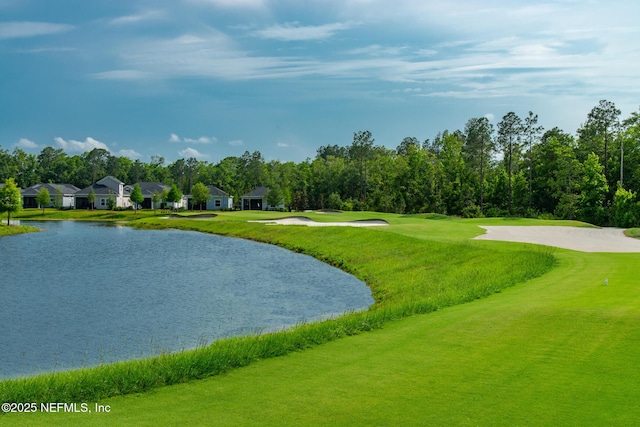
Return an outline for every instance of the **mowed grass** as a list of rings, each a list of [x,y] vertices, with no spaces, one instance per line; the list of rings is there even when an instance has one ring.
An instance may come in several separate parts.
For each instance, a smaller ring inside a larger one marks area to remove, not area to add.
[[[423,315],[389,317],[378,329],[275,358],[258,360],[248,366],[206,379],[157,389],[147,393],[99,400],[112,408],[109,414],[34,414],[0,416],[0,423],[27,422],[31,425],[69,424],[116,425],[183,425],[481,425],[634,425],[640,415],[636,406],[640,392],[636,362],[640,348],[638,254],[586,254],[561,250],[553,251],[558,264],[549,273],[515,287],[507,288],[511,283],[494,284],[508,277],[519,282],[527,277],[510,276],[506,270],[527,270],[527,260],[549,258],[549,252],[526,245],[491,242],[469,242],[466,238],[483,232],[470,221],[389,216],[390,228],[371,230],[267,226],[237,223],[218,217],[212,221],[179,221],[173,225],[273,241],[344,266],[370,283],[379,301],[373,313],[425,304],[432,292],[444,292],[460,283],[472,303],[452,306]],[[485,283],[495,282],[480,295],[474,295],[472,283]],[[455,232],[460,236],[456,244],[446,242]],[[526,264],[513,264],[521,255]],[[477,297],[500,292],[484,300]]]

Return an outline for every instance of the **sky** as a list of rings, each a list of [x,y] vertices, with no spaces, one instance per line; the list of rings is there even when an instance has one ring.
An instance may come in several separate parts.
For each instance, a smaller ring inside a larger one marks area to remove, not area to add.
[[[626,118],[640,107],[640,2],[615,0],[448,1],[410,0],[329,0],[307,1],[281,0],[0,0],[0,147],[37,154],[46,146],[63,149],[71,156],[99,147],[117,155],[148,162],[152,156],[163,156],[166,163],[188,157],[215,163],[226,157],[259,150],[266,160],[299,161],[314,157],[320,145],[351,145],[355,131],[370,130],[376,143],[395,149],[405,136],[431,140],[440,131],[462,129],[471,117],[488,117],[495,125],[510,110],[524,118],[532,110],[546,130],[556,126],[573,135],[601,98],[614,102]]]

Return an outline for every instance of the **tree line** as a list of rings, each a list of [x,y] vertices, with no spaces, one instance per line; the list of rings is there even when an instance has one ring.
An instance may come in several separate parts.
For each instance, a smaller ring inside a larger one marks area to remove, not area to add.
[[[97,148],[80,155],[69,156],[61,149],[46,146],[37,156],[16,148],[11,153],[0,147],[0,182],[11,176],[22,189],[37,183],[71,183],[83,189],[108,174],[128,183],[145,182],[164,182],[189,195],[197,183],[214,185],[231,194],[239,203],[239,196],[259,186],[270,187],[269,203],[278,201],[295,210],[314,209],[369,210],[385,212],[410,213],[432,212],[467,217],[490,216],[521,216],[578,219],[597,224],[627,227],[640,225],[640,201],[637,194],[640,183],[640,114],[636,111],[624,120],[613,102],[602,100],[589,113],[575,135],[558,128],[544,130],[538,123],[538,115],[530,112],[524,118],[510,111],[495,126],[485,117],[470,118],[461,130],[439,132],[432,140],[405,137],[394,150],[376,144],[373,135],[368,130],[355,132],[351,143],[346,145],[329,144],[318,148],[315,158],[298,163],[265,160],[259,151],[225,158],[215,163],[189,158],[166,164],[163,157],[153,155],[149,163],[111,155],[107,150]]]

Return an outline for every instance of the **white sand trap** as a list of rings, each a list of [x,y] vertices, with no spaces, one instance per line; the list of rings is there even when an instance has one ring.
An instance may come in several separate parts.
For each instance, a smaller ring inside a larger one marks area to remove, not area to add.
[[[624,236],[623,229],[615,228],[593,228],[562,226],[480,226],[487,230],[486,234],[474,238],[478,240],[493,240],[514,242],[531,243],[568,249],[585,252],[640,252],[640,240]]]
[[[345,222],[317,222],[305,217],[290,217],[274,220],[251,220],[247,222],[263,223],[267,224],[282,225],[303,225],[315,227],[328,226],[344,226],[359,227],[382,226],[387,226],[388,222],[381,220],[368,220]]]

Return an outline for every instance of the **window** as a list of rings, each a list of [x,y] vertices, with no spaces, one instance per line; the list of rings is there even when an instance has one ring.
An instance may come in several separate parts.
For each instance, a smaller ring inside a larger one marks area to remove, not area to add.
[[[108,199],[101,198],[100,201],[100,205],[102,206],[106,206],[106,200]]]
[[[215,199],[215,205],[216,207],[220,207],[221,206],[221,202],[218,198],[216,201]]]

